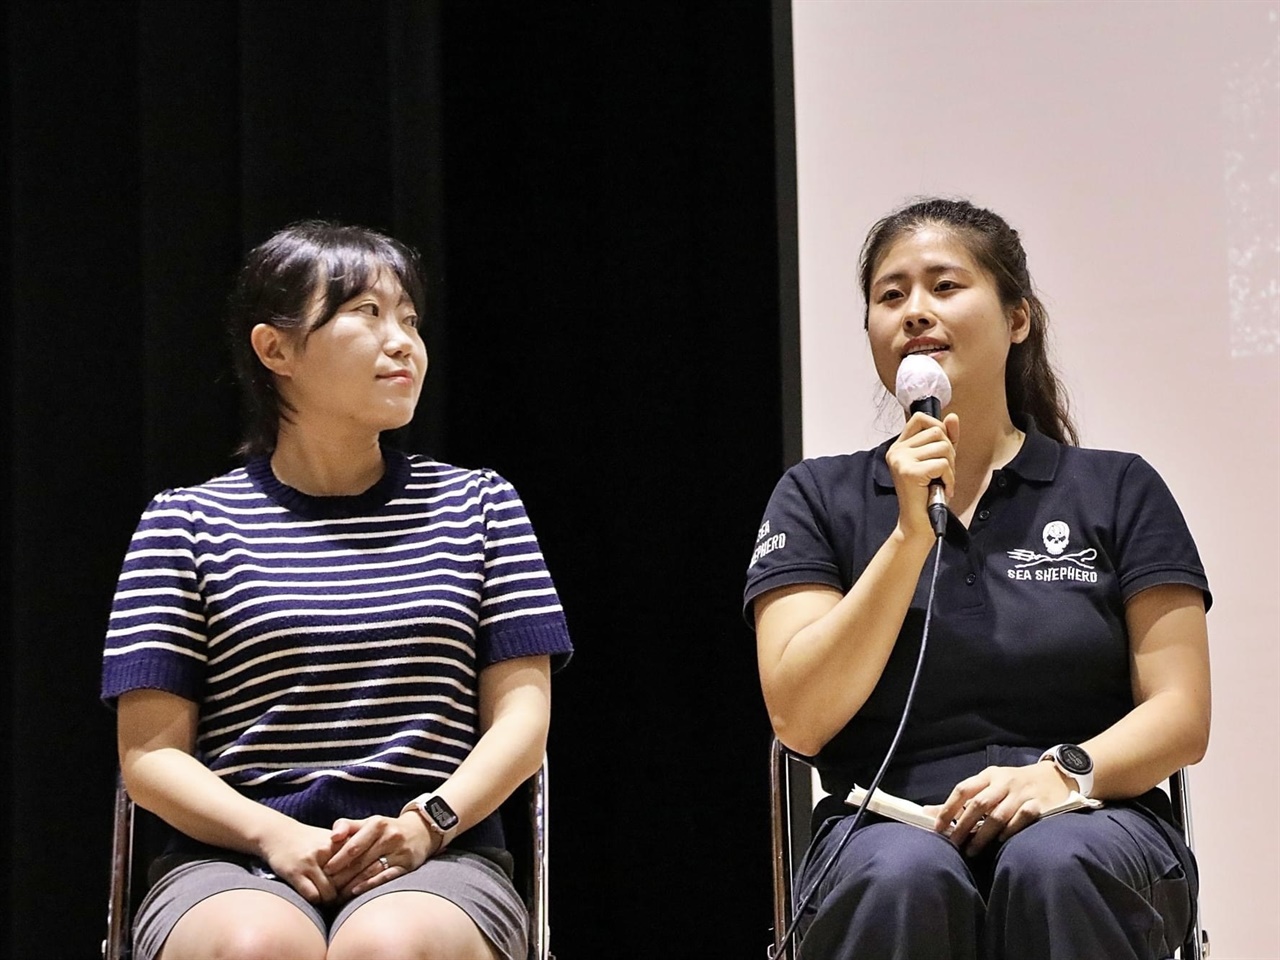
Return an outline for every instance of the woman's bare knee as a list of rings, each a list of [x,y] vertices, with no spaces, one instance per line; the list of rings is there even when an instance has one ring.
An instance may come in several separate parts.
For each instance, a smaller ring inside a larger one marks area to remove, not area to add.
[[[209,897],[187,911],[174,927],[160,954],[159,960],[279,960],[284,956],[301,960],[322,960],[325,956],[325,938],[311,919],[287,901],[270,893],[253,890],[232,890]]]
[[[400,891],[375,898],[354,912],[342,925],[333,937],[329,947],[328,960],[498,960],[498,954],[465,912],[452,902],[431,894],[413,891]]]

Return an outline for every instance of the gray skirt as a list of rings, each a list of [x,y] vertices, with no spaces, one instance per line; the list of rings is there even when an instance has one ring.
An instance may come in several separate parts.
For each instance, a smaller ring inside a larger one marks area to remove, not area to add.
[[[505,960],[526,960],[528,917],[525,906],[505,872],[492,859],[466,850],[446,850],[415,870],[357,896],[334,910],[312,905],[284,881],[256,873],[244,859],[197,859],[180,864],[159,877],[139,907],[134,925],[134,956],[140,960],[155,960],[175,925],[188,910],[210,896],[231,890],[249,889],[270,892],[292,903],[315,923],[320,933],[329,939],[353,912],[375,897],[399,891],[428,892],[454,903],[465,912]]]

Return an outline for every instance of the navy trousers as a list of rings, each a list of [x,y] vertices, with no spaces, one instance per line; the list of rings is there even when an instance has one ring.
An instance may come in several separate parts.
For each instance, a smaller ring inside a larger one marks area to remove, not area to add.
[[[859,828],[817,890],[810,906],[800,918],[800,960],[1155,960],[1171,957],[1190,927],[1195,892],[1183,866],[1191,857],[1173,834],[1145,811],[1119,806],[1059,815],[1034,824],[1005,842],[968,859],[942,836],[911,826],[877,819]],[[825,820],[808,852],[796,885],[797,905],[848,829],[849,817]]]

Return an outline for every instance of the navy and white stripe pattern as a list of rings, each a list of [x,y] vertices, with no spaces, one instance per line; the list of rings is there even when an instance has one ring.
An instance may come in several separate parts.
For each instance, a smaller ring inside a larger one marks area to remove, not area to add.
[[[494,472],[466,470],[388,451],[386,474],[376,487],[357,497],[311,498],[278,482],[265,458],[202,485],[163,492],[147,508],[131,541],[115,596],[104,656],[103,698],[110,702],[128,689],[159,688],[199,703],[198,753],[211,769],[243,792],[313,823],[398,809],[408,798],[445,781],[478,740],[477,673],[493,661],[548,653],[562,661],[571,650],[561,606],[522,503],[512,486]]]

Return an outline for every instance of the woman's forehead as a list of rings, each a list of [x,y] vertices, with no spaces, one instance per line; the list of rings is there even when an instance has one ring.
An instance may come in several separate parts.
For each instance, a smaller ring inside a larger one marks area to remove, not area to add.
[[[343,303],[362,295],[373,293],[390,300],[411,300],[393,266],[373,258],[367,258],[362,262],[341,267],[318,265],[312,297],[312,301],[321,301],[327,298],[335,283],[345,287]]]
[[[881,272],[889,261],[908,259],[916,259],[932,262],[947,260],[954,260],[967,267],[975,265],[975,261],[968,246],[955,230],[939,225],[927,223],[908,230],[891,242],[885,249],[877,265],[877,273]]]
[[[956,268],[985,275],[987,272],[958,231],[940,225],[926,224],[907,231],[887,245],[876,261],[870,279],[871,286],[898,280],[919,269],[936,271],[949,268]]]
[[[389,300],[400,302],[411,300],[396,273],[386,265],[379,265],[362,292],[370,292],[378,294]]]

